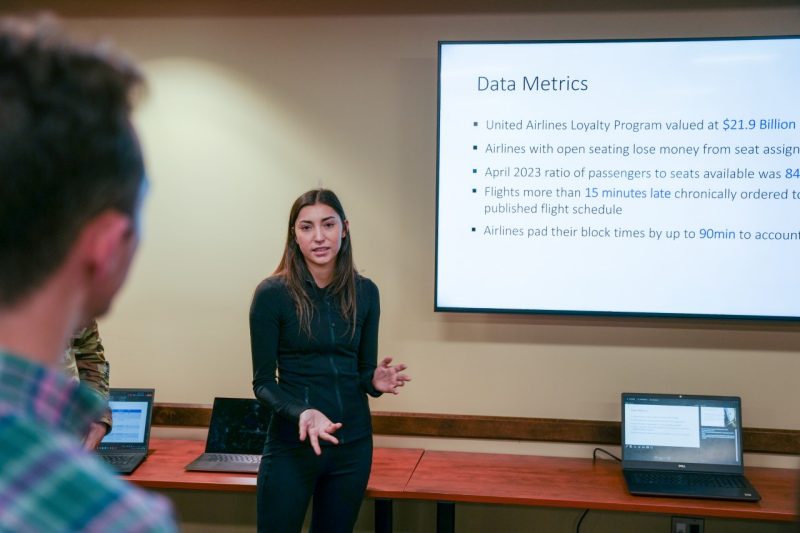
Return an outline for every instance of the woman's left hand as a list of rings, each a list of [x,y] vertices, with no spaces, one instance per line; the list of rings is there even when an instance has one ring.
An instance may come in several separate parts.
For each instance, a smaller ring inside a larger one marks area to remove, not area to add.
[[[405,364],[391,365],[392,357],[385,357],[376,368],[373,375],[372,383],[376,390],[386,393],[398,394],[400,392],[397,389],[404,386],[406,382],[411,381],[410,377],[402,373],[407,367]]]

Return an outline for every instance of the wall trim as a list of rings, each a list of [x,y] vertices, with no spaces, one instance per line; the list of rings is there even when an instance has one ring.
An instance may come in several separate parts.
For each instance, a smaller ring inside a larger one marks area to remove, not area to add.
[[[620,422],[610,421],[466,415],[373,411],[372,415],[374,434],[418,437],[532,441],[611,445],[620,445]],[[792,455],[800,455],[800,430],[756,428],[745,427],[744,432],[744,452]],[[156,403],[153,412],[153,425],[179,427],[208,427],[212,406],[200,404]]]
[[[67,17],[180,17],[329,16],[474,14],[499,14],[567,12],[624,11],[655,12],[706,9],[738,9],[796,7],[796,0],[761,0],[757,4],[750,0],[606,0],[600,9],[596,0],[497,0],[491,3],[480,0],[462,0],[455,2],[444,0],[409,0],[405,2],[379,2],[360,0],[340,0],[336,2],[321,0],[308,0],[301,2],[290,2],[274,0],[173,0],[166,2],[159,0],[146,0],[109,2],[105,0],[4,0],[4,11],[8,13],[27,13],[49,10]]]

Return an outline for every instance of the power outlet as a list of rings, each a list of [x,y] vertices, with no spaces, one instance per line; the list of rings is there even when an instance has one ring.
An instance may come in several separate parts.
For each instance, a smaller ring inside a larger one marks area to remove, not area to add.
[[[672,524],[671,533],[704,533],[704,519],[700,518],[678,517],[672,516]]]

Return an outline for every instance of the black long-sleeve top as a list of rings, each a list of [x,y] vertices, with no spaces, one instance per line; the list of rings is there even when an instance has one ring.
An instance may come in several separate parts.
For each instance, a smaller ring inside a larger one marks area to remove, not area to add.
[[[371,383],[377,363],[378,330],[380,309],[378,288],[372,281],[362,276],[356,277],[356,323],[354,332],[351,322],[341,314],[339,306],[327,289],[320,289],[309,279],[306,287],[312,302],[311,335],[301,330],[294,302],[284,280],[276,275],[260,283],[255,292],[250,311],[250,326],[253,372],[253,388],[256,397],[270,406],[273,414],[268,435],[286,442],[299,442],[299,416],[305,410],[311,408],[319,410],[333,422],[342,422],[342,427],[335,434],[340,443],[349,442],[371,434],[371,418],[366,394],[377,396],[381,395]]]

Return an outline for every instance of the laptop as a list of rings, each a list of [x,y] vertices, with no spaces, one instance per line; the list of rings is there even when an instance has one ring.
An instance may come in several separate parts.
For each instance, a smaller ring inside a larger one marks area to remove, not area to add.
[[[741,399],[735,397],[631,393],[622,393],[622,468],[629,492],[636,495],[684,497],[751,501],[760,501],[760,496],[744,475],[742,439]]]
[[[136,389],[110,388],[109,405],[112,415],[112,430],[102,440],[97,449],[98,455],[120,474],[131,474],[146,457],[148,450],[154,395],[154,389]]]
[[[204,453],[184,468],[190,471],[207,471],[245,473],[258,473],[262,453],[271,416],[271,410],[255,399],[229,398],[216,397],[214,401],[206,444]]]

